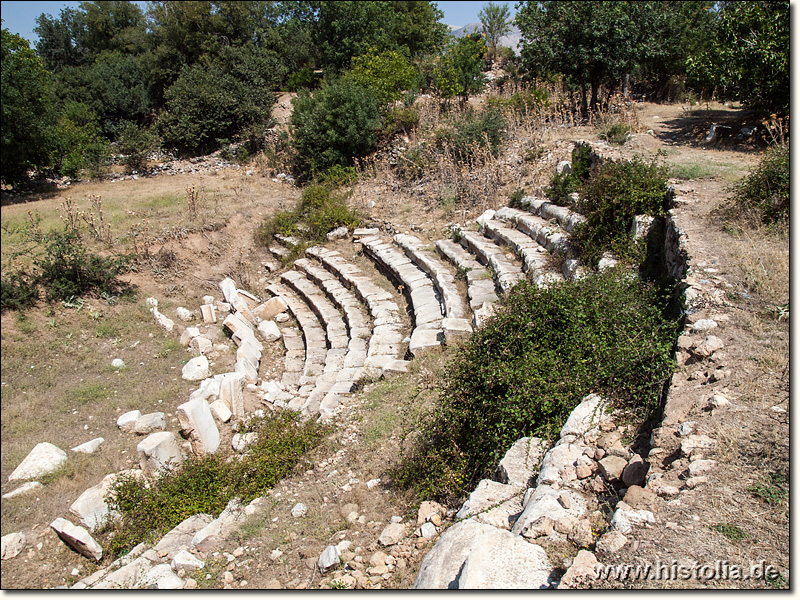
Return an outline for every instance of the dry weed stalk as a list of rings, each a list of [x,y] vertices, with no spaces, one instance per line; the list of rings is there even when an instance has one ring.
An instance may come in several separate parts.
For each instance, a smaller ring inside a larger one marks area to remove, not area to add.
[[[197,218],[200,208],[201,201],[200,194],[193,183],[186,187],[187,197],[186,195],[187,206],[189,213],[190,220],[195,220]]]
[[[60,205],[59,216],[64,225],[66,230],[80,237],[80,231],[78,219],[78,212],[73,203],[71,197],[67,197]]]
[[[84,212],[78,211],[79,216],[89,227],[93,235],[96,240],[106,244],[109,248],[113,246],[113,242],[110,225],[105,221],[101,196],[97,195],[89,195],[88,197],[91,202],[93,211],[91,212]]]

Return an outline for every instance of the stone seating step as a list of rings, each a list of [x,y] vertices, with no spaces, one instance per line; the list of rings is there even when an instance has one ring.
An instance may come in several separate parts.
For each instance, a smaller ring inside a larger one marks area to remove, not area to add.
[[[488,220],[484,224],[484,232],[490,237],[509,246],[523,262],[524,269],[535,284],[545,286],[556,281],[563,281],[564,277],[560,272],[548,269],[549,253],[536,241],[526,234],[517,229],[506,227],[504,221]]]
[[[522,199],[523,205],[528,205],[533,213],[535,213],[546,219],[556,219],[562,228],[567,232],[572,233],[575,227],[586,220],[584,216],[566,207],[559,206],[547,200],[530,196]]]
[[[494,281],[490,272],[459,244],[447,239],[443,239],[436,242],[436,249],[460,271],[464,273],[467,281],[467,287],[470,307],[473,313],[473,328],[479,328],[483,323],[485,319],[483,315],[490,310],[498,300]]]
[[[461,244],[476,255],[481,262],[491,267],[494,272],[494,279],[504,293],[525,277],[521,267],[515,264],[505,256],[505,252],[496,243],[482,235],[473,231],[461,230]]]
[[[415,356],[427,349],[440,346],[444,340],[443,321],[445,317],[441,301],[431,278],[393,245],[384,241],[378,237],[368,237],[361,240],[362,246],[369,257],[392,276],[398,284],[406,287],[406,294],[410,301],[414,324],[409,349]]]

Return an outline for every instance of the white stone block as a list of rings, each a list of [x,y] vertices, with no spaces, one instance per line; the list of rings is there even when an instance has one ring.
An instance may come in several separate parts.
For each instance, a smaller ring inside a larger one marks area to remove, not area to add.
[[[173,433],[165,431],[152,434],[140,442],[137,447],[137,451],[139,455],[141,468],[144,472],[150,476],[156,475],[170,464],[180,464],[183,460],[180,447]]]
[[[72,451],[90,454],[94,453],[104,441],[104,438],[99,437],[78,446],[72,448]]]
[[[211,411],[207,402],[199,397],[177,406],[177,414],[183,434],[190,440],[194,452],[198,455],[215,452],[218,448],[220,443],[220,434]]]
[[[185,364],[182,370],[182,378],[191,381],[197,381],[208,378],[210,374],[208,359],[204,356],[200,356],[192,359]]]
[[[120,430],[128,432],[133,432],[137,421],[142,415],[139,410],[134,410],[125,413],[117,419],[117,425]]]
[[[62,450],[53,444],[46,442],[41,442],[35,446],[31,452],[26,457],[9,476],[8,480],[12,481],[34,479],[55,471],[67,460],[67,454]]]
[[[69,547],[86,557],[98,561],[102,558],[103,551],[101,546],[94,540],[86,529],[75,525],[63,518],[57,518],[49,525]]]

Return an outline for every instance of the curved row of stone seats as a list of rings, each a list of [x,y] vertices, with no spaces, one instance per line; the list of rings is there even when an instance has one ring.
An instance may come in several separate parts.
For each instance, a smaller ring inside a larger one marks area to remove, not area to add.
[[[386,372],[406,371],[408,363],[401,358],[405,355],[402,345],[404,338],[402,321],[398,305],[392,300],[393,296],[387,291],[380,288],[356,266],[346,260],[336,251],[327,249],[321,246],[306,249],[306,254],[316,259],[349,290],[353,292],[368,308],[373,320],[372,336],[369,341],[366,360],[364,364],[365,368],[376,368]]]
[[[569,258],[570,251],[566,233],[559,227],[554,226],[541,217],[530,213],[509,207],[504,207],[495,212],[494,218],[511,224],[524,233],[552,252],[562,253],[568,257],[563,264],[562,273],[565,279],[573,279],[584,276],[585,271],[580,265],[577,259]],[[533,200],[540,205],[549,205],[559,210],[559,214],[563,214],[562,209],[571,215],[563,221],[570,225],[568,231],[572,232],[572,224],[576,219],[585,220],[582,216],[567,209],[545,201]]]
[[[299,388],[305,362],[305,344],[303,340],[302,334],[298,328],[288,324],[281,327],[280,329],[285,349],[284,369],[281,381],[283,388],[290,393],[295,391]]]
[[[565,231],[560,227],[552,224],[543,217],[509,207],[504,207],[495,212],[493,219],[511,224],[534,240],[540,245],[551,252],[561,253],[565,255],[569,253],[568,237]]]
[[[567,232],[572,233],[575,227],[586,220],[584,216],[567,208],[555,204],[547,200],[539,199],[533,196],[528,196],[521,199],[521,204],[530,208],[531,212],[537,214],[546,219],[556,219],[560,226]]]
[[[505,253],[501,247],[491,240],[476,232],[465,230],[460,230],[460,241],[462,245],[478,257],[479,262],[490,266],[494,273],[494,278],[501,291],[505,292],[525,278],[522,268],[506,258]]]
[[[290,250],[283,246],[277,244],[273,244],[268,247],[268,251],[274,256],[280,260],[288,258],[290,254]]]
[[[493,308],[498,299],[495,288],[495,284],[489,271],[482,266],[476,259],[459,244],[447,239],[443,239],[436,242],[436,249],[459,270],[465,274],[470,307],[473,313],[473,324],[476,329],[482,326],[484,322],[493,312]]]
[[[324,325],[328,342],[328,349],[323,372],[317,379],[315,388],[308,397],[303,409],[310,414],[320,413],[324,416],[329,416],[339,405],[343,397],[347,397],[355,390],[355,383],[361,373],[355,369],[348,372],[344,371],[346,365],[355,365],[362,368],[366,355],[366,340],[362,338],[350,339],[345,319],[334,304],[329,300],[318,286],[298,271],[291,270],[282,274],[280,278],[299,294]]]
[[[314,390],[319,376],[323,373],[328,350],[325,332],[316,316],[308,306],[289,289],[278,283],[272,283],[265,289],[275,296],[282,298],[301,327],[305,348],[305,358],[302,374],[299,380],[299,387],[296,393],[297,397],[289,402],[288,407],[294,410],[301,410],[307,398]]]
[[[441,346],[444,340],[444,331],[442,326],[445,315],[440,298],[431,278],[393,245],[383,241],[380,237],[361,238],[361,243],[367,255],[392,275],[400,285],[404,286],[410,299],[411,309],[414,323],[409,346],[410,353],[415,356],[428,349]]]
[[[540,244],[518,229],[506,227],[504,222],[495,220],[487,220],[484,224],[484,233],[499,242],[509,246],[523,262],[523,267],[531,279],[536,285],[545,286],[552,282],[565,279],[561,273],[548,270],[549,254]]]
[[[469,317],[469,311],[458,289],[454,275],[420,239],[414,236],[406,234],[396,234],[392,240],[405,252],[409,259],[413,262],[432,279],[445,308],[445,316],[442,326],[446,340],[462,337],[472,333],[472,328]]]

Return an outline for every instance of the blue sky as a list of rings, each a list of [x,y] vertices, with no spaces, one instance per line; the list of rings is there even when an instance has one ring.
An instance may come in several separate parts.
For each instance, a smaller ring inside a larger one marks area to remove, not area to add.
[[[32,30],[36,25],[36,18],[42,13],[51,15],[57,18],[63,8],[70,7],[77,8],[81,2],[53,1],[21,1],[1,0],[0,7],[3,21],[2,26],[32,42],[38,38]],[[443,20],[446,24],[459,26],[479,22],[478,14],[487,2],[481,1],[440,1],[436,3],[445,15]],[[507,5],[513,17],[515,13],[515,2],[496,1],[495,4]],[[137,2],[144,7],[146,2]]]

